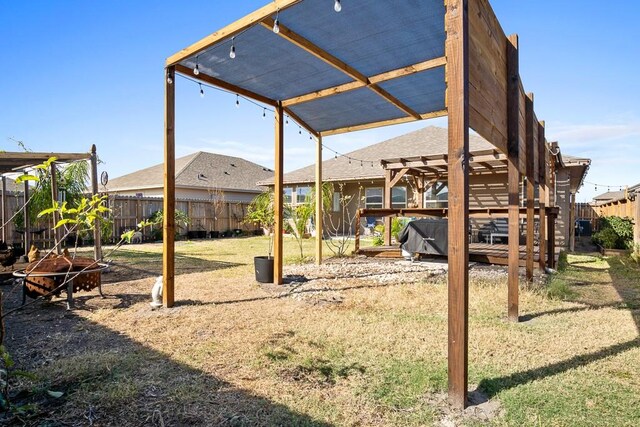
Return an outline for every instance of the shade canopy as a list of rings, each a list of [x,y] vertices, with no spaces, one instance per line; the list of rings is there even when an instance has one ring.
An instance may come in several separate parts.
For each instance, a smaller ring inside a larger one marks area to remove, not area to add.
[[[314,134],[329,135],[377,125],[398,123],[445,115],[445,8],[443,0],[413,0],[389,2],[364,0],[350,0],[344,3],[340,12],[335,12],[333,0],[316,0],[294,1],[276,1],[167,59],[167,65],[176,65],[177,71],[273,105],[281,101],[287,113]],[[272,29],[277,18],[279,33]],[[199,72],[197,76],[192,71],[197,67]],[[229,56],[233,48],[235,59]]]
[[[32,152],[0,152],[0,174],[21,172],[32,167],[42,163],[55,156],[57,162],[63,163],[67,163],[80,160],[89,160],[91,157],[91,153],[54,153]]]

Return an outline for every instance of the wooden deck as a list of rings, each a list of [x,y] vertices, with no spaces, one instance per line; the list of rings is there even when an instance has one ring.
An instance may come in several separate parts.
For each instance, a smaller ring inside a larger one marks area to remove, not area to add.
[[[491,245],[483,243],[469,243],[469,260],[475,262],[500,265],[508,265],[508,245],[504,244],[497,244]],[[360,248],[357,254],[369,257],[398,259],[403,257],[399,246],[393,245],[391,246],[375,246]],[[520,246],[520,266],[525,267],[526,251],[526,245]],[[534,248],[534,264],[537,268],[539,257],[539,249],[536,245]],[[556,259],[559,254],[559,247],[556,250]],[[446,258],[446,256],[432,255],[435,257],[441,257]],[[421,257],[428,257],[424,255]]]

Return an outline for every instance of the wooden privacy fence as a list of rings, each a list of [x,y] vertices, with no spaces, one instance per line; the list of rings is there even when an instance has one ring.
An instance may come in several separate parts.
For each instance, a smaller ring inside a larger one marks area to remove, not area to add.
[[[215,202],[211,200],[195,199],[184,199],[176,201],[176,209],[185,213],[190,219],[190,223],[186,226],[181,224],[178,228],[178,233],[185,236],[193,232],[200,232],[201,236],[205,231],[208,238],[212,230],[222,233],[238,230],[245,232],[252,232],[258,227],[253,224],[244,222],[249,203],[229,201]],[[111,230],[103,231],[103,240],[107,242],[118,241],[123,231],[135,229],[137,224],[148,219],[156,212],[162,210],[162,198],[125,196],[115,195],[108,198],[107,205],[111,210],[112,219]],[[54,243],[53,224],[50,219],[41,220],[31,225],[31,239],[40,248],[48,248]],[[17,246],[23,241],[23,230],[17,227],[14,221],[9,221],[0,238]],[[5,220],[10,218],[23,206],[24,198],[22,193],[7,193]],[[143,232],[144,240],[152,240],[156,238],[158,232],[146,227]],[[155,227],[156,231],[161,228]]]
[[[208,238],[210,232],[215,231],[222,233],[235,230],[246,232],[252,231],[257,228],[254,224],[244,222],[249,202],[219,201],[197,199],[177,199],[176,204],[176,211],[183,211],[191,221],[188,225],[176,223],[179,235],[186,235],[190,232],[206,232]],[[156,212],[162,210],[163,200],[157,197],[140,197],[116,195],[109,197],[108,202],[113,218],[111,238],[116,240],[124,231],[135,229],[137,224],[143,220],[147,220]],[[152,240],[154,231],[147,228],[143,230],[143,238]]]

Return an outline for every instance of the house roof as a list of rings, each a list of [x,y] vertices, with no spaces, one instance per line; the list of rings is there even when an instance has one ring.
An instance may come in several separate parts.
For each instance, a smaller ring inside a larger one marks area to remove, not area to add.
[[[594,197],[593,200],[599,202],[605,202],[617,200],[622,199],[624,198],[625,192],[623,191],[609,191],[604,193],[603,193]]]
[[[264,191],[255,183],[259,180],[264,180],[273,177],[273,170],[238,157],[229,156],[200,151],[180,158],[175,159],[176,177],[176,188],[196,188],[209,189],[214,188],[227,191],[252,192],[258,193]],[[158,164],[111,180],[107,185],[107,192],[128,191],[155,188],[162,188],[164,184],[164,164]]]
[[[570,168],[570,183],[571,191],[576,192],[579,190],[583,183],[587,172],[591,163],[590,159],[573,156],[562,153],[561,156],[561,166]]]
[[[323,161],[322,166],[323,181],[329,182],[334,181],[341,181],[384,178],[384,169],[380,163],[381,159],[392,158],[447,154],[448,129],[428,125],[424,128],[375,144],[347,153],[343,156]],[[304,183],[315,182],[315,165],[311,165],[285,174],[283,178],[286,184]],[[469,138],[469,150],[474,151],[495,149],[494,146],[479,136],[471,134]],[[273,179],[259,182],[260,185],[273,185]]]

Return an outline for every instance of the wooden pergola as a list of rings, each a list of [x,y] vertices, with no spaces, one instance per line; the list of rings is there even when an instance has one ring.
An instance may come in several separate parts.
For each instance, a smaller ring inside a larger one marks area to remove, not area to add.
[[[6,174],[21,173],[26,174],[35,166],[41,164],[53,157],[57,160],[50,165],[52,200],[58,202],[58,190],[56,178],[57,164],[86,160],[91,162],[91,173],[92,195],[98,194],[97,157],[96,146],[92,145],[90,151],[86,153],[31,152],[0,152],[0,165],[1,187],[0,192],[2,199],[0,214],[2,225],[8,221],[8,212],[6,203],[7,197]],[[30,240],[29,207],[28,203],[30,190],[29,181],[24,181],[24,199],[25,203],[22,209],[24,220],[24,243],[25,253],[29,250]],[[99,261],[102,257],[100,229],[97,222],[94,231],[94,258]],[[54,233],[56,246],[60,239],[60,229],[55,229]],[[2,227],[2,241],[7,241],[6,227]],[[59,220],[54,212],[54,224]],[[57,246],[59,254],[61,248]]]
[[[286,116],[295,120],[316,138],[316,186],[322,183],[322,137],[448,115],[448,155],[439,159],[429,159],[429,153],[424,153],[427,169],[433,160],[435,169],[446,167],[449,193],[447,216],[449,222],[448,257],[448,367],[450,400],[455,406],[465,407],[467,394],[468,302],[468,273],[469,173],[472,165],[484,163],[494,165],[493,159],[471,158],[469,151],[469,131],[470,127],[496,147],[492,154],[507,171],[509,199],[509,253],[508,318],[518,321],[518,252],[519,186],[521,175],[527,175],[527,236],[533,235],[533,204],[534,186],[539,185],[539,216],[545,219],[550,167],[543,123],[539,122],[534,111],[533,95],[526,95],[519,73],[518,36],[505,36],[488,0],[425,0],[418,2],[375,2],[360,0],[345,2],[340,13],[333,12],[333,2],[325,0],[274,0],[260,9],[167,58],[165,72],[165,173],[163,278],[165,307],[174,305],[175,119],[175,72],[273,107],[275,114],[275,205],[276,225],[274,283],[282,284],[283,144],[283,126]],[[322,200],[318,191],[316,261],[322,262]],[[545,235],[545,223],[541,221],[541,234]]]

